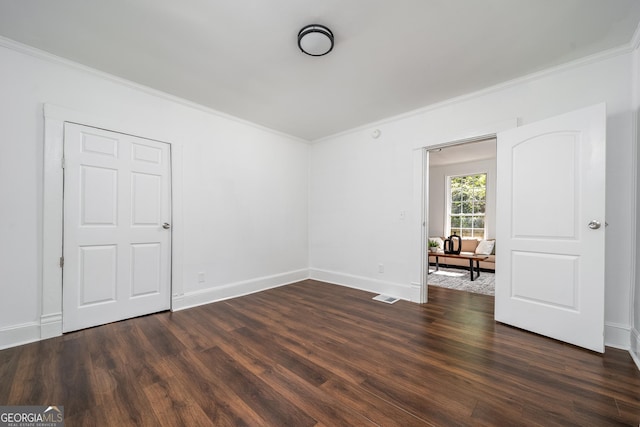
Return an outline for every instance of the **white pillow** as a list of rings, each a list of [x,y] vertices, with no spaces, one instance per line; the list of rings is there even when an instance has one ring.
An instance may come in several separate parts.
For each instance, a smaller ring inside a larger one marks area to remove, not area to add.
[[[432,240],[438,243],[438,249],[443,250],[444,248],[444,241],[439,237],[429,237],[429,240]]]
[[[485,255],[490,255],[492,252],[495,244],[495,240],[482,240],[478,245],[476,248],[475,252],[476,254]]]

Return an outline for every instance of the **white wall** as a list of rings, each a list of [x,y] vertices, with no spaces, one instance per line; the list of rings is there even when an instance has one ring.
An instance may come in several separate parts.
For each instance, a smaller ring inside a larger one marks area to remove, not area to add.
[[[631,273],[633,236],[629,232],[635,220],[632,215],[634,152],[635,137],[632,130],[631,90],[631,54],[627,52],[574,64],[444,103],[400,117],[315,142],[311,149],[310,200],[310,271],[312,276],[352,286],[356,283],[366,284],[372,291],[389,290],[399,296],[415,298],[415,282],[419,280],[420,265],[413,265],[420,258],[411,252],[418,229],[408,225],[421,222],[413,200],[412,149],[423,147],[496,131],[502,124],[517,118],[524,124],[602,102],[607,102],[607,223],[605,319],[607,344],[629,348]],[[374,128],[381,129],[381,137],[373,140],[371,133]],[[385,265],[384,273],[378,273],[377,264]],[[400,220],[401,211],[406,211],[405,221]]]
[[[307,230],[309,145],[305,142],[159,95],[112,78],[64,63],[8,41],[1,41],[0,52],[0,127],[2,134],[0,145],[0,325],[0,348],[39,338],[42,299],[43,181],[43,103],[55,104],[113,124],[116,131],[124,131],[172,143],[174,153],[179,155],[180,163],[174,171],[174,212],[181,220],[181,227],[173,230],[175,242],[181,242],[180,247],[174,246],[174,259],[184,260],[181,265],[173,266],[183,273],[172,285],[178,294],[173,306],[179,308],[307,278],[308,246]],[[206,283],[198,283],[198,272],[205,272]]]
[[[412,204],[413,153],[408,142],[384,131],[378,140],[371,138],[371,129],[313,144],[311,152],[310,192],[310,254],[310,275],[317,279],[382,293],[406,297],[411,281],[410,254],[408,248],[416,213],[412,211]]]
[[[486,203],[485,219],[486,230],[487,234],[486,238],[495,238],[496,200],[496,158],[477,161],[452,164],[440,166],[434,166],[429,168],[429,183],[428,206],[429,215],[428,220],[429,232],[428,236],[444,236],[449,235],[445,232],[447,191],[447,177],[452,176],[467,175],[481,173],[487,173]]]

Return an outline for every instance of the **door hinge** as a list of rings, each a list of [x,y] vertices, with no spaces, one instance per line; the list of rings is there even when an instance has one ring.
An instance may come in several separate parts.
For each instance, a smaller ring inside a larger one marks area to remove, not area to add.
[[[63,268],[64,264],[64,257],[60,257],[59,262],[60,269],[61,268]]]
[[[64,169],[65,167],[65,159],[63,156],[61,159],[61,168]]]

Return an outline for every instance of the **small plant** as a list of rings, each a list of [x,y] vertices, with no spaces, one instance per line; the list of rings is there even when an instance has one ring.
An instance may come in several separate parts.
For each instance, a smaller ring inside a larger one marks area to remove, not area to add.
[[[428,243],[428,247],[431,248],[438,248],[439,246],[438,242],[430,239]]]

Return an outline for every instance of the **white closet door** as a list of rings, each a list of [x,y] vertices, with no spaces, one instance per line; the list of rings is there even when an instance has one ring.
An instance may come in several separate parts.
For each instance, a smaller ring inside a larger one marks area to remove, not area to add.
[[[64,256],[63,279],[63,331],[67,332],[168,309],[170,308],[171,230],[170,145],[159,142],[75,124],[66,123],[64,138]]]

